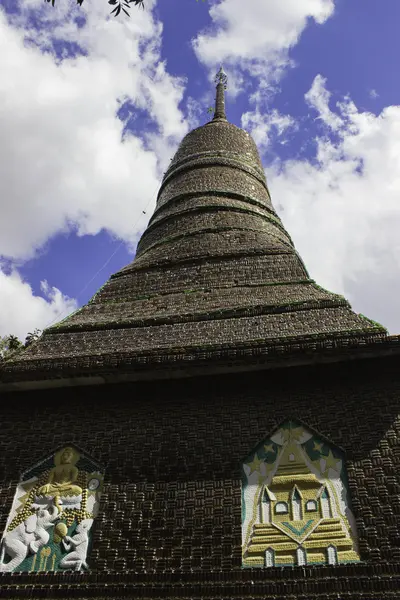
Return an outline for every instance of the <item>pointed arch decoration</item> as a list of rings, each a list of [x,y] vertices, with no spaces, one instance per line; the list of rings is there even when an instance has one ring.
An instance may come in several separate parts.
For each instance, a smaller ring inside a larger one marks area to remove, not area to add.
[[[337,556],[337,551],[335,546],[331,545],[330,544],[327,548],[327,561],[329,565],[335,565],[338,563]]]
[[[296,562],[298,566],[305,566],[307,563],[307,554],[305,549],[301,546],[297,548],[296,553]]]
[[[268,567],[273,567],[275,564],[275,553],[273,549],[274,548],[267,548],[267,549],[265,552],[265,566]]]
[[[358,562],[359,558],[355,522],[351,509],[344,456],[342,451],[300,423],[292,420],[285,422],[271,435],[258,444],[245,460],[242,466],[242,529],[243,567],[293,566],[303,564],[313,565]]]
[[[87,558],[91,543],[93,522],[98,512],[104,477],[104,469],[74,446],[70,445],[63,447],[32,467],[23,474],[17,488],[1,542],[0,557],[0,572],[28,572],[70,570],[79,571],[88,569]]]
[[[270,523],[271,521],[271,509],[273,497],[272,499],[269,492],[265,487],[264,492],[261,508],[261,522],[266,523]]]
[[[327,487],[324,487],[320,496],[321,500],[322,516],[325,518],[332,518],[332,511],[331,506],[330,495]]]
[[[292,511],[292,520],[297,521],[302,520],[303,504],[303,498],[296,485],[293,488],[291,496]]]

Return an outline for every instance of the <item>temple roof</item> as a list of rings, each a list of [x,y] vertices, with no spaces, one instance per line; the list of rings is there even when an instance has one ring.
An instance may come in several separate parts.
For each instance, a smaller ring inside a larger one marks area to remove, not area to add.
[[[382,326],[353,311],[345,298],[321,288],[311,278],[273,206],[257,146],[249,134],[226,120],[224,104],[225,80],[221,71],[217,77],[216,107],[213,120],[192,131],[183,139],[161,183],[155,211],[139,243],[134,261],[112,276],[87,304],[59,323],[46,330],[40,339],[15,359],[7,362],[0,372],[3,383],[95,376],[112,378],[146,372],[153,378],[156,370],[169,377],[171,370],[183,372],[190,365],[207,364],[212,370],[223,358],[231,364],[273,360],[317,356],[324,352],[377,351],[397,352],[400,347],[399,337],[389,337]]]

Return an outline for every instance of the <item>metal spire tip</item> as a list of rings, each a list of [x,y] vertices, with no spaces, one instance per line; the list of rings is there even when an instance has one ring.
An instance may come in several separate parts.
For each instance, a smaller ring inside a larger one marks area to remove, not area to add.
[[[226,74],[223,69],[222,64],[215,78],[215,82],[218,86],[218,84],[222,84],[224,87],[225,90],[227,86],[227,81],[228,79]]]

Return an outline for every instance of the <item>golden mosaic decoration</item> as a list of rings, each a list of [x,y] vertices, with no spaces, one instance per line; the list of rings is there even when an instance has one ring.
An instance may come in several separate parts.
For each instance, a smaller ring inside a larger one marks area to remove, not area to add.
[[[298,423],[286,422],[268,439],[263,441],[243,464],[242,510],[243,566],[254,567],[291,566],[305,564],[334,564],[360,561],[356,544],[354,518],[350,510],[348,490],[345,483],[343,457],[340,452]]]

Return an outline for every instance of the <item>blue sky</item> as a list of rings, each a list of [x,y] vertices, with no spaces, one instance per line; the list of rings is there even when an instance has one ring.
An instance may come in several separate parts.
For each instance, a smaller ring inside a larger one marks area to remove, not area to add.
[[[207,109],[213,101],[213,78],[221,61],[229,76],[227,111],[230,121],[250,131],[259,146],[274,204],[314,279],[321,285],[348,297],[354,309],[384,324],[391,333],[400,333],[398,302],[400,291],[400,85],[396,70],[400,47],[400,5],[398,0],[234,0],[147,0],[145,11],[131,8],[131,17],[109,18],[107,1],[85,1],[81,9],[71,0],[57,0],[55,9],[41,0],[2,1],[0,15],[0,106],[1,148],[0,175],[2,214],[0,225],[0,336],[13,332],[23,338],[30,329],[46,327],[88,301],[109,276],[133,260],[136,244],[153,210],[159,182],[180,140],[190,129],[209,120]]]

